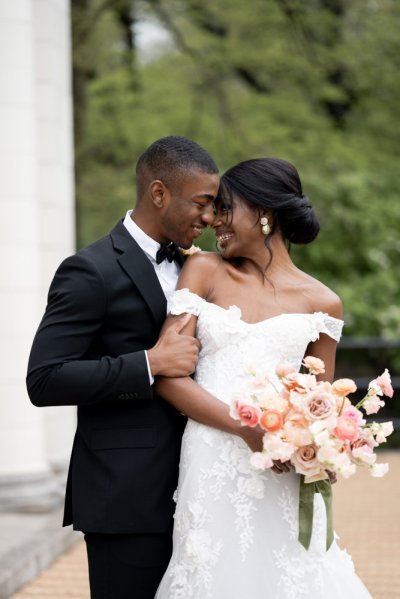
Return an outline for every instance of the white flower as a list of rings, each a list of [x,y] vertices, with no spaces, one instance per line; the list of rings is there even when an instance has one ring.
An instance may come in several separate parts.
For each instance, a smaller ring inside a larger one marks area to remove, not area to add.
[[[191,247],[187,249],[183,248],[180,248],[181,253],[185,256],[190,256],[196,253],[198,253],[202,251],[201,248],[195,245],[192,245]]]
[[[273,462],[269,455],[265,453],[258,452],[254,452],[251,456],[250,461],[251,465],[256,469],[261,470],[267,469],[273,466]]]
[[[333,469],[340,474],[344,478],[348,478],[353,475],[356,471],[356,465],[351,462],[350,458],[347,453],[343,452],[339,453],[334,463]]]
[[[288,461],[296,450],[295,446],[291,444],[286,442],[281,438],[279,434],[265,434],[263,438],[263,443],[264,449],[269,456],[273,460],[279,460],[283,462]]]
[[[369,397],[368,397],[362,405],[367,415],[373,414],[378,412],[381,407],[385,406],[385,402],[384,401],[380,399],[378,395],[373,395]]]
[[[369,465],[373,465],[376,460],[376,456],[373,452],[371,447],[366,444],[362,446],[357,447],[352,450],[352,454],[355,459]]]
[[[371,475],[374,477],[382,477],[388,472],[389,468],[389,467],[388,463],[374,463],[371,467]]]
[[[339,448],[333,440],[330,440],[322,445],[319,449],[317,453],[318,460],[326,467],[333,466],[336,462],[338,458],[339,452]]]
[[[393,432],[393,424],[390,420],[389,422],[379,423],[373,422],[371,426],[371,431],[375,437],[377,443],[380,444],[386,442],[386,438]]]

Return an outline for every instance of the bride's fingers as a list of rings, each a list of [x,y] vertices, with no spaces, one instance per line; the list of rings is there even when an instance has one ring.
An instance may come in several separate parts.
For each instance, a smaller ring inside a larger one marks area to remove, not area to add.
[[[289,472],[290,469],[288,465],[278,460],[274,460],[274,465],[272,468],[273,471],[279,474],[286,472]]]

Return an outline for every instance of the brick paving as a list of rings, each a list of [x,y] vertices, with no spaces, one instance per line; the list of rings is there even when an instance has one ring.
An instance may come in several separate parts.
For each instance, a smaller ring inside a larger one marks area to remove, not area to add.
[[[382,479],[372,479],[365,470],[346,481],[340,481],[336,484],[334,495],[335,527],[340,537],[339,544],[351,554],[358,573],[370,591],[374,599],[393,599],[400,598],[400,452],[393,451],[380,453],[379,461],[389,461],[391,471]],[[89,599],[85,545],[80,542],[54,562],[52,566],[10,598],[12,599]]]

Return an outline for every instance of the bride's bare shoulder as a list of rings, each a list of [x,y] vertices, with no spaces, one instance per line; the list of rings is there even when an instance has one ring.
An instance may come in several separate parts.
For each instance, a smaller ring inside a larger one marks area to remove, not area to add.
[[[310,295],[313,307],[313,311],[326,313],[338,319],[342,319],[343,313],[342,301],[338,295],[331,289],[320,281],[312,277],[309,277]]]
[[[204,297],[206,296],[210,286],[218,269],[224,266],[221,256],[215,252],[201,251],[192,255],[187,258],[180,274],[178,288],[186,287]]]

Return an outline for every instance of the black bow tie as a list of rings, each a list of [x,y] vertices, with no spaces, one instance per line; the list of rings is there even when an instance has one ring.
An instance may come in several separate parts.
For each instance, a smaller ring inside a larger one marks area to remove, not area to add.
[[[157,264],[159,264],[166,259],[170,262],[176,259],[180,252],[179,247],[175,243],[171,242],[168,244],[162,243],[159,248],[156,255],[156,260]]]

